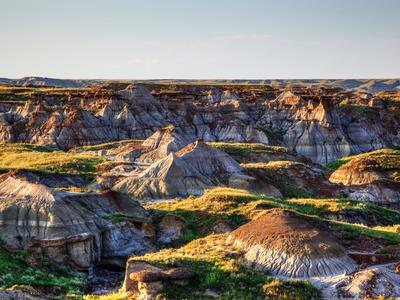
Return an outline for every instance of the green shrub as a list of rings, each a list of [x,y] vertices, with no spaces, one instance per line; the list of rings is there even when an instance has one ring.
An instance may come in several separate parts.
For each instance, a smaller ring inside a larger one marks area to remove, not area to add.
[[[66,292],[79,293],[86,283],[85,275],[78,273],[71,273],[65,268],[61,268],[41,258],[36,259],[40,262],[35,266],[30,266],[26,261],[28,253],[27,251],[22,251],[15,253],[0,251],[0,288],[9,288],[14,285],[26,285],[39,286],[58,287]]]

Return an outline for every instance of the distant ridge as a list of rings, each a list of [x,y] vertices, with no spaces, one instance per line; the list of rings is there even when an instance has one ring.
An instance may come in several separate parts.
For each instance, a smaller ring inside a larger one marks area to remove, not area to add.
[[[42,77],[24,77],[19,79],[0,78],[0,84],[14,85],[23,86],[35,86],[50,87],[73,88],[78,88],[90,86],[96,86],[104,83],[100,80],[85,80],[63,79],[58,79]]]
[[[384,91],[396,91],[400,90],[400,79],[266,79],[253,80],[239,79],[217,79],[213,80],[203,79],[196,80],[188,79],[161,79],[139,80],[122,80],[78,79],[60,79],[32,76],[34,77],[25,77],[18,79],[0,78],[0,84],[24,86],[56,87],[67,88],[77,88],[101,85],[110,82],[138,82],[152,84],[186,84],[209,85],[221,84],[222,85],[234,84],[245,85],[270,85],[274,87],[290,87],[294,86],[309,87],[321,86],[342,88],[346,90],[373,93]]]

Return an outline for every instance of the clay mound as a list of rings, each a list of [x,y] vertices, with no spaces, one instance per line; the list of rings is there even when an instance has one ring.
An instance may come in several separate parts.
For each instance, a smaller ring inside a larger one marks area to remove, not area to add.
[[[394,174],[398,174],[395,172],[400,172],[400,150],[383,149],[381,150],[375,151],[348,158],[349,161],[340,167],[330,175],[330,181],[347,185],[360,185],[373,183],[381,180],[396,181]]]
[[[0,237],[7,245],[13,248],[24,248],[30,246],[32,242],[37,243],[57,254],[56,259],[67,255],[79,268],[89,268],[93,262],[99,261],[102,257],[127,256],[133,253],[142,253],[149,249],[143,239],[141,231],[134,224],[141,224],[147,220],[145,210],[135,201],[128,196],[115,192],[108,191],[101,193],[85,193],[54,190],[40,183],[36,175],[24,172],[16,173],[11,172],[0,176],[0,224],[1,228]],[[113,215],[125,216],[129,224],[114,223],[112,219]]]
[[[349,194],[351,198],[361,201],[373,202],[390,206],[394,208],[400,209],[400,183],[398,175],[400,172],[400,151],[396,150],[385,149],[359,155],[354,158],[350,157],[349,161],[332,173],[329,179],[331,182],[338,183],[348,186],[350,190]]]
[[[142,146],[143,150],[142,149],[143,153],[138,160],[145,162],[152,163],[165,157],[172,152],[175,152],[184,147],[194,140],[183,135],[178,133],[173,126],[169,126],[158,130],[143,142]]]
[[[137,176],[128,177],[117,183],[113,188],[115,190],[129,193],[137,197],[145,199],[155,199],[179,197],[184,197],[190,195],[202,195],[205,189],[209,188],[216,185],[238,185],[242,184],[251,178],[242,174],[240,165],[229,156],[223,152],[212,148],[201,142],[197,141],[188,145],[175,153],[171,153],[166,157],[152,164],[144,171]]]
[[[289,211],[273,210],[268,213],[238,228],[230,234],[229,239],[236,246],[245,249],[245,258],[247,262],[252,264],[256,269],[263,270],[268,270],[274,274],[289,277],[306,278],[318,276],[330,276],[352,271],[355,267],[355,263],[348,257],[344,249],[331,234],[313,225],[308,221]]]

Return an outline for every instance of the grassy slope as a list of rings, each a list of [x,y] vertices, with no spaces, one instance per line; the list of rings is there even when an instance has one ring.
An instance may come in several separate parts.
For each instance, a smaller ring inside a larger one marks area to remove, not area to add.
[[[212,234],[212,229],[215,222],[223,219],[235,228],[250,219],[265,213],[266,209],[275,207],[292,210],[305,218],[311,218],[322,222],[326,222],[346,232],[385,240],[395,243],[400,243],[400,236],[388,228],[370,228],[356,224],[325,220],[322,216],[326,213],[333,213],[348,210],[363,210],[373,213],[379,218],[390,218],[394,224],[400,224],[400,213],[370,204],[361,203],[356,201],[337,199],[304,199],[270,200],[243,190],[227,188],[216,188],[206,192],[203,196],[197,198],[193,197],[186,199],[152,204],[147,207],[152,214],[177,214],[182,216],[187,223],[189,229],[195,232],[192,241],[178,248],[163,249],[157,252],[131,258],[133,260],[143,260],[162,268],[177,267],[187,267],[194,271],[196,275],[195,279],[189,286],[183,287],[170,284],[162,291],[165,296],[180,299],[208,299],[203,293],[208,289],[220,294],[220,299],[318,299],[321,294],[306,281],[285,281],[273,279],[266,274],[262,274],[249,269],[240,264],[239,259],[240,253],[225,242],[226,234]],[[88,296],[87,299],[119,299],[120,294],[115,294],[107,297]]]
[[[100,157],[94,155],[84,154],[85,153],[80,154],[69,152],[68,153],[47,147],[27,144],[0,144],[0,170],[5,171],[15,169],[27,170],[36,172],[65,174],[79,174],[92,175],[96,173],[96,166],[103,161]]]
[[[338,160],[332,162],[326,165],[327,170],[335,171],[341,167],[345,167],[347,163],[351,162],[357,159],[362,167],[362,160],[365,160],[365,167],[370,168],[374,167],[377,169],[382,169],[386,170],[396,168],[400,168],[400,150],[386,149],[383,149],[370,152],[342,158]]]
[[[400,243],[400,236],[397,232],[397,225],[400,224],[400,213],[396,211],[380,207],[376,205],[355,201],[343,199],[290,199],[286,200],[268,199],[250,193],[244,190],[240,190],[227,188],[215,188],[207,192],[201,197],[154,204],[147,207],[152,213],[161,214],[171,213],[178,214],[185,218],[195,231],[196,233],[193,237],[203,236],[212,231],[212,225],[218,220],[222,219],[226,221],[234,228],[244,223],[258,214],[263,213],[263,209],[276,208],[289,209],[302,214],[306,217],[316,218],[322,221],[335,225],[344,230],[374,238],[383,239],[393,243]],[[391,224],[392,226],[372,228],[358,224],[354,224],[324,219],[324,214],[330,213],[334,213],[345,210],[362,210],[375,215],[374,217],[383,219]],[[208,230],[203,226],[209,226]]]
[[[43,173],[72,174],[80,174],[91,175],[96,172],[96,165],[102,161],[100,158],[89,155],[66,153],[52,148],[26,144],[0,144],[0,168],[3,172],[12,169],[20,169]],[[23,284],[44,287],[51,287],[56,289],[60,289],[62,293],[76,293],[81,289],[85,282],[83,274],[71,274],[65,269],[56,266],[37,257],[38,264],[34,266],[29,265],[26,261],[27,253],[23,252],[13,253],[7,252],[0,249],[0,288],[8,288],[14,285],[19,285]]]
[[[246,163],[242,163],[241,167],[248,170],[256,170],[262,171],[267,174],[271,184],[278,188],[284,197],[292,198],[290,197],[300,198],[311,197],[314,195],[303,186],[298,185],[289,177],[279,172],[279,169],[284,169],[297,166],[305,166],[305,164],[300,162],[290,161],[272,161],[268,162]]]
[[[193,241],[182,247],[177,249],[164,249],[155,253],[149,253],[142,256],[132,257],[131,260],[143,260],[162,268],[179,267],[186,267],[192,270],[196,275],[189,285],[185,286],[175,285],[169,282],[160,293],[168,299],[214,299],[204,294],[207,290],[215,292],[219,295],[218,299],[296,299],[301,300],[321,298],[320,292],[309,283],[305,281],[296,280],[285,281],[274,279],[266,275],[254,271],[241,265],[238,260],[240,253],[225,242],[226,235],[222,234],[215,234]],[[86,296],[85,299],[90,300],[111,300],[122,299],[123,295],[118,293],[107,296]]]
[[[252,152],[256,153],[269,152],[287,152],[287,148],[279,146],[268,146],[263,144],[257,143],[238,143],[216,142],[208,142],[207,144],[213,147],[214,148],[227,152],[227,153],[232,155],[233,154],[248,155]]]
[[[271,162],[261,163],[248,163],[242,164],[240,165],[244,168],[252,169],[250,168],[259,169],[265,169],[284,168],[294,166],[304,166],[304,164],[300,162],[290,161],[269,161]]]
[[[34,286],[59,288],[65,293],[79,293],[79,292],[85,283],[84,274],[71,274],[64,268],[56,266],[48,262],[38,259],[38,264],[34,266],[29,265],[26,261],[27,253],[23,251],[16,253],[11,253],[2,251],[4,252],[0,252],[0,288],[9,288],[16,284],[21,285],[30,285]]]
[[[215,291],[220,295],[220,299],[260,299],[277,298],[277,295],[281,299],[320,299],[320,292],[307,282],[303,281],[283,281],[270,278],[266,275],[253,271],[242,266],[238,261],[238,252],[225,243],[225,235],[211,235],[205,238],[196,240],[178,249],[165,249],[156,253],[150,253],[143,256],[132,258],[134,259],[147,261],[160,267],[174,267],[178,266],[187,267],[194,271],[196,275],[194,282],[190,285],[186,287],[168,285],[163,291],[166,297],[174,297],[180,299],[211,299],[203,294],[207,289]]]
[[[70,152],[76,152],[93,151],[106,150],[113,149],[124,146],[131,143],[142,143],[143,141],[144,140],[134,139],[127,139],[129,140],[124,140],[111,142],[95,145],[89,146],[85,146],[77,147],[73,148]]]

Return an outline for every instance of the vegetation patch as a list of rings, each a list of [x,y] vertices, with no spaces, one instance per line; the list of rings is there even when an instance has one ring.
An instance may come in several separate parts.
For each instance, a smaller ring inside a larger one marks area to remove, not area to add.
[[[25,170],[42,173],[63,174],[81,174],[92,175],[96,174],[96,166],[104,160],[98,156],[81,153],[80,154],[63,152],[50,147],[38,146],[27,144],[0,144],[0,168],[4,171],[15,169]]]
[[[103,218],[112,222],[113,223],[117,223],[126,221],[137,222],[149,221],[143,218],[144,217],[138,216],[130,215],[118,212],[114,212],[116,213],[113,213],[103,216]]]
[[[273,299],[288,300],[313,299],[321,299],[321,293],[317,289],[312,286],[310,282],[302,280],[292,281],[285,281],[273,279],[271,281],[263,285],[263,290],[266,295]]]
[[[70,152],[94,151],[107,150],[114,149],[123,146],[133,143],[138,143],[138,144],[143,142],[143,140],[135,139],[127,139],[129,140],[124,140],[94,145],[76,147],[70,150]]]
[[[291,176],[286,175],[284,169],[288,169],[292,167],[306,167],[303,163],[290,161],[273,161],[265,163],[251,163],[241,164],[241,167],[248,171],[250,176],[258,177],[260,174],[264,181],[266,177],[270,184],[278,188],[284,197],[291,198],[303,198],[312,197],[313,193],[309,191],[304,187],[299,185],[292,180]]]
[[[0,254],[0,288],[9,288],[15,285],[27,285],[43,287],[55,287],[60,289],[66,293],[79,293],[85,284],[85,275],[78,273],[71,273],[65,268],[59,267],[43,259],[39,259],[37,265],[33,266],[29,265],[26,261],[28,253],[25,251],[21,251],[17,253],[13,253],[1,251]]]
[[[291,208],[298,210],[304,213],[318,215],[322,215],[330,213],[338,213],[346,211],[362,211],[367,213],[376,218],[380,222],[386,224],[400,224],[400,212],[390,209],[379,206],[371,203],[363,202],[347,199],[321,199],[308,198],[304,199],[289,199],[286,201]]]
[[[276,140],[282,140],[284,135],[287,133],[283,130],[278,130],[280,131],[274,130],[270,127],[261,125],[258,125],[257,128],[264,132],[269,138]]]
[[[237,155],[248,156],[252,153],[280,152],[285,153],[288,151],[286,147],[276,146],[270,146],[259,143],[236,143],[216,142],[208,142],[207,144],[216,149],[221,150],[231,155]]]
[[[225,222],[235,228],[245,223],[248,219],[244,214],[243,205],[261,198],[258,196],[250,193],[244,190],[227,188],[215,188],[207,191],[203,196],[198,198],[192,197],[182,200],[170,201],[147,205],[146,208],[152,215],[158,215],[173,214],[181,216],[190,232],[182,238],[181,242],[185,243],[200,237],[203,237],[213,232],[214,225],[221,221]]]
[[[222,219],[227,221],[235,228],[243,224],[249,219],[253,219],[263,213],[268,209],[274,208],[287,209],[302,214],[305,218],[310,217],[331,224],[335,225],[343,230],[359,235],[364,235],[376,239],[383,239],[393,243],[400,243],[400,238],[396,225],[400,224],[400,213],[394,210],[385,208],[372,204],[346,199],[314,199],[310,198],[302,199],[270,199],[257,195],[251,193],[247,191],[227,188],[216,188],[208,191],[202,196],[198,198],[191,197],[185,200],[180,200],[149,205],[150,206],[146,207],[159,212],[179,214],[179,211],[193,212],[192,219],[197,224],[195,216],[201,213],[207,212],[210,218]],[[328,220],[324,216],[329,213],[337,213],[347,211],[356,211],[358,210],[373,215],[380,221],[389,226],[375,227],[370,227],[360,224],[354,224],[343,222]],[[212,223],[210,221],[208,229],[210,233]]]
[[[350,111],[348,110],[355,111],[365,114],[369,113],[371,110],[373,108],[367,105],[366,105],[354,103],[341,103],[336,106],[340,109],[338,110],[346,111]]]
[[[327,164],[325,167],[329,170],[334,171],[342,167],[348,167],[355,168],[360,171],[367,170],[379,170],[383,171],[396,169],[400,168],[400,150],[386,149],[382,149],[374,151],[357,155],[346,157],[340,159]]]
[[[273,169],[286,168],[296,166],[306,166],[303,163],[294,161],[269,161],[271,162],[261,163],[263,162],[255,163],[247,163],[241,164],[241,167],[249,169]]]
[[[205,238],[196,240],[178,249],[165,249],[155,253],[150,253],[140,257],[133,257],[132,260],[143,260],[162,268],[179,267],[186,267],[192,270],[196,275],[195,279],[187,286],[169,285],[161,292],[168,298],[183,299],[210,299],[210,297],[204,294],[206,290],[212,290],[218,294],[220,299],[262,299],[275,298],[268,294],[272,290],[263,287],[273,281],[277,281],[281,282],[279,291],[274,291],[280,294],[292,294],[297,289],[297,299],[321,299],[319,291],[310,284],[301,287],[297,281],[282,281],[277,279],[273,279],[264,274],[256,272],[241,265],[238,261],[240,253],[225,242],[226,235],[211,235]],[[308,297],[313,294],[312,298]]]

